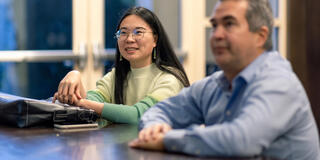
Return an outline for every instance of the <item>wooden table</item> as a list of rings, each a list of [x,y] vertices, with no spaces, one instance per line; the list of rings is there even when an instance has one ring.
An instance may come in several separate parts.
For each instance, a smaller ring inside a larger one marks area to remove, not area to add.
[[[87,159],[92,160],[100,160],[104,159],[109,160],[125,160],[129,159],[146,160],[179,159],[183,160],[196,159],[200,160],[203,159],[208,159],[223,160],[220,158],[201,158],[180,154],[157,152],[135,149],[128,147],[127,143],[137,137],[138,131],[135,125],[114,124],[101,129],[78,131],[71,131],[67,130],[63,131],[52,128],[29,128],[23,129],[0,126],[0,159],[3,160],[19,159],[34,160],[40,159],[47,160],[83,160]],[[249,158],[249,160],[267,160],[267,158]]]

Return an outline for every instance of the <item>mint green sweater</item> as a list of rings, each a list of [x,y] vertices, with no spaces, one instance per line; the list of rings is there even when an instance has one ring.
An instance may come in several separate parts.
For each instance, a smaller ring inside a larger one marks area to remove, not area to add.
[[[124,88],[124,99],[125,101],[123,105],[115,104],[114,93],[115,69],[113,69],[108,73],[101,79],[96,83],[96,89],[87,92],[87,99],[95,101],[104,103],[104,107],[101,116],[105,119],[112,122],[119,123],[125,123],[136,124],[139,122],[140,118],[145,111],[158,102],[175,95],[183,88],[183,84],[173,75],[169,73],[159,70],[156,65],[152,63],[152,64],[146,67],[135,69],[131,68],[131,70],[128,74],[128,78]]]

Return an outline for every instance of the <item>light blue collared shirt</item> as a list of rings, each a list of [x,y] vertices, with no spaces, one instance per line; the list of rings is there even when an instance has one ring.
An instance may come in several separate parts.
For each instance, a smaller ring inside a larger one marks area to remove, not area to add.
[[[274,158],[296,160],[319,160],[320,158],[318,133],[317,128],[306,93],[302,85],[292,70],[289,62],[281,57],[278,52],[265,52],[255,60],[234,78],[231,85],[226,79],[222,71],[217,72],[206,78],[193,84],[191,87],[184,89],[176,96],[159,103],[155,107],[151,107],[143,116],[140,124],[140,128],[144,128],[156,123],[165,122],[172,126],[173,130],[169,131],[164,138],[164,145],[167,150],[201,156],[248,156],[261,155]]]

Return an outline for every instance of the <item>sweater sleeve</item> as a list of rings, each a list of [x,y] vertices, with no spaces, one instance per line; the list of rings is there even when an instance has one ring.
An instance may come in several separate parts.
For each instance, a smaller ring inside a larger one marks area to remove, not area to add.
[[[144,112],[158,102],[158,101],[150,96],[147,96],[147,97],[138,102],[132,106],[127,105],[104,103],[104,107],[101,115],[103,118],[116,123],[138,124],[139,121]]]
[[[96,88],[87,92],[87,99],[95,101],[105,103],[103,102],[113,103],[112,99],[113,99],[114,83],[114,77],[115,71],[116,70],[112,69],[113,70],[108,73],[102,78],[96,82]]]
[[[183,87],[182,83],[174,76],[170,74],[166,73],[165,74],[161,74],[151,86],[152,86],[149,91],[146,96],[145,94],[143,99],[133,104],[127,105],[117,104],[113,104],[112,98],[110,99],[104,93],[103,86],[106,86],[106,84],[109,84],[110,80],[107,81],[106,75],[100,82],[102,88],[87,92],[87,99],[98,102],[104,103],[104,106],[102,110],[101,117],[109,121],[117,123],[123,123],[136,124],[140,121],[140,117],[144,114],[145,111],[154,105],[158,102],[169,97],[176,95]],[[109,92],[105,92],[109,95],[113,95]],[[98,87],[98,82],[97,85]]]

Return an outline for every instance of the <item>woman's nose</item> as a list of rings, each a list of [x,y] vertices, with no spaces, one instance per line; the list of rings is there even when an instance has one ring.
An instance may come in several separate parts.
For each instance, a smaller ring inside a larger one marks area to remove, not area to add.
[[[129,42],[134,41],[135,41],[135,38],[133,33],[129,33],[127,39],[127,41],[131,41]]]

